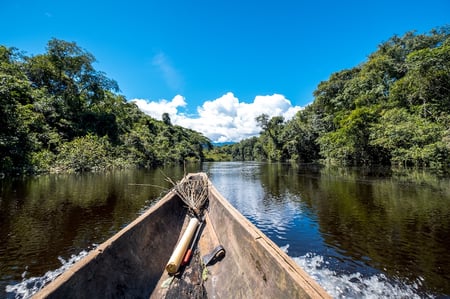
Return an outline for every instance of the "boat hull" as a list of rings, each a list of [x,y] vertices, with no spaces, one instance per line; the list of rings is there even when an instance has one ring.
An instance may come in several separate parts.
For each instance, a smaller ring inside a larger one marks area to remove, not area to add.
[[[182,273],[172,276],[165,271],[165,267],[189,219],[187,207],[175,192],[171,191],[156,204],[113,237],[105,242],[35,295],[35,298],[167,298],[174,281],[184,279]],[[201,232],[196,251],[197,267],[193,272],[197,273],[196,283],[200,285],[202,297],[219,298],[330,298],[327,293],[273,242],[236,210],[217,190],[208,179],[209,191],[209,199],[205,223]],[[218,245],[222,245],[226,253],[221,259],[206,267],[198,262],[200,257],[208,253]],[[176,293],[178,297],[192,297],[187,293]],[[180,272],[189,272],[188,265],[181,268]],[[201,173],[194,176],[206,175]],[[193,174],[184,179],[189,179]]]
[[[210,218],[221,244],[226,248],[226,257],[211,270],[214,280],[205,281],[210,291],[214,290],[213,298],[329,298],[329,296],[321,287],[272,241],[241,214],[212,186],[210,192]]]

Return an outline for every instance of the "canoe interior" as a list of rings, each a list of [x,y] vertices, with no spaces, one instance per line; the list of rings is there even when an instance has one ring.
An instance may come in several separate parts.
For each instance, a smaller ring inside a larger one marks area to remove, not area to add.
[[[165,266],[183,231],[189,218],[186,206],[174,192],[169,193],[155,205],[116,235],[97,248],[37,294],[36,298],[146,298],[193,297],[192,293],[186,291],[175,293],[170,289],[176,285],[186,286],[185,279],[189,284],[200,285],[195,297],[221,298],[329,298],[328,294],[291,259],[260,231],[228,203],[209,181],[209,201],[206,218],[194,256],[189,265],[181,268],[181,273],[172,278],[165,270]],[[225,248],[225,256],[212,265],[208,266],[206,272],[200,262],[201,258],[219,244]],[[167,286],[167,280],[172,283]]]

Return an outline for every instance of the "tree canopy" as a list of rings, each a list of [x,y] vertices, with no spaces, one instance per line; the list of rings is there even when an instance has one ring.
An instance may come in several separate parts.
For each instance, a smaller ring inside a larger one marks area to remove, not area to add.
[[[128,101],[120,94],[118,83],[94,68],[95,57],[74,43],[56,39],[48,41],[46,53],[34,56],[26,56],[17,49],[0,46],[0,173],[32,173],[46,171],[91,171],[134,166],[144,167],[168,163],[177,163],[187,160],[203,160],[203,149],[211,146],[210,140],[197,132],[171,124],[169,116],[165,114],[164,121],[158,121],[140,111],[134,103]]]

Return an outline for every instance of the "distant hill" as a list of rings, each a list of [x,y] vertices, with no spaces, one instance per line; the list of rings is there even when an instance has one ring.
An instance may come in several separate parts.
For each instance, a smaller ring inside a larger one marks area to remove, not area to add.
[[[238,142],[213,142],[213,144],[212,142],[213,146],[217,147],[221,147],[222,146],[235,144]]]

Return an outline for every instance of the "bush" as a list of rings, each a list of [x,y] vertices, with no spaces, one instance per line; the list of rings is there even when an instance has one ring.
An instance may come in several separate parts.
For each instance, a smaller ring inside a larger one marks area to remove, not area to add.
[[[107,136],[99,137],[96,135],[89,134],[85,136],[76,138],[70,142],[64,143],[60,148],[56,163],[57,167],[57,171],[79,172],[88,171],[101,171],[112,167],[113,165],[111,157],[111,145]]]
[[[45,150],[45,149],[38,152],[32,153],[31,158],[31,164],[33,168],[33,172],[35,173],[46,172],[50,171],[56,157],[55,154],[48,150]]]

